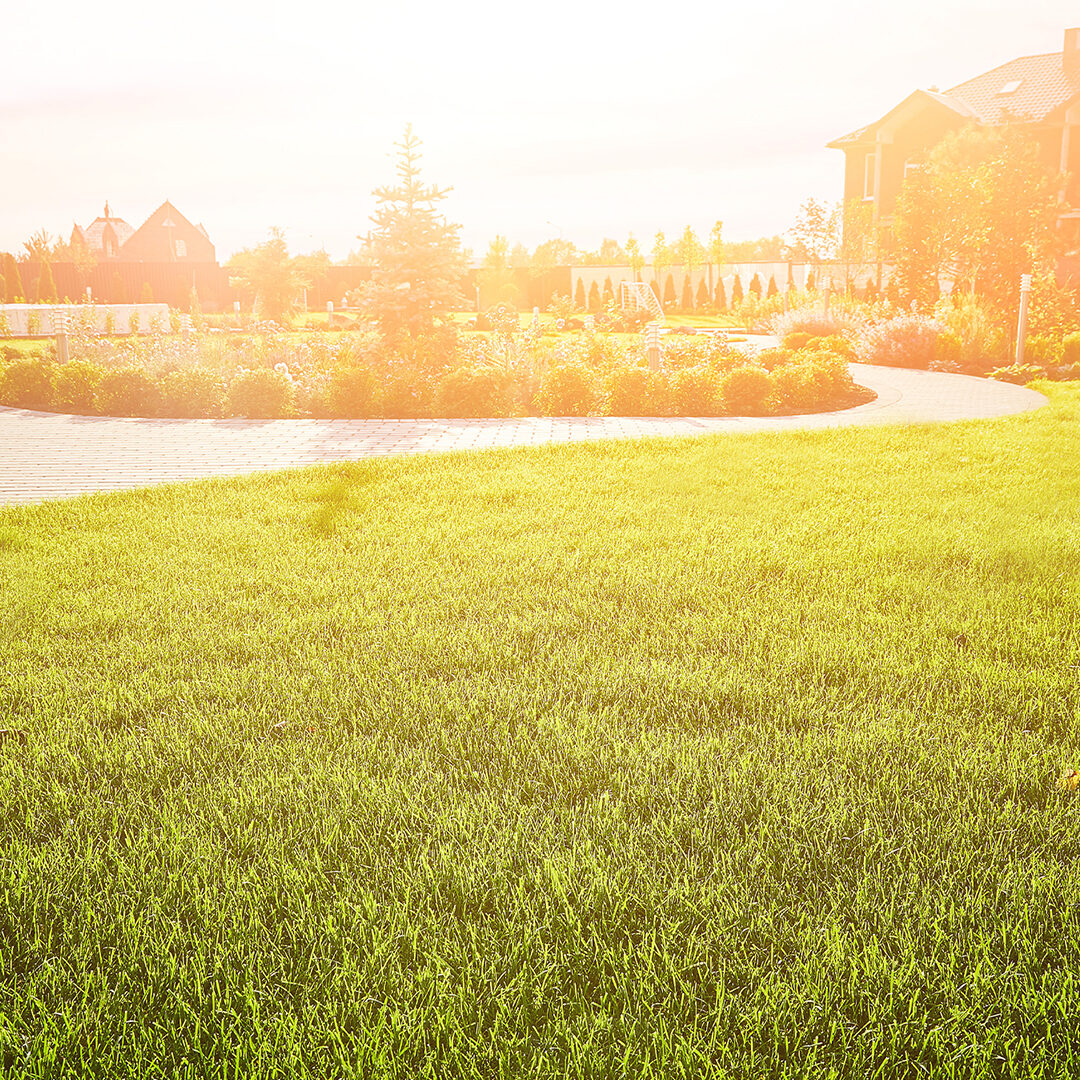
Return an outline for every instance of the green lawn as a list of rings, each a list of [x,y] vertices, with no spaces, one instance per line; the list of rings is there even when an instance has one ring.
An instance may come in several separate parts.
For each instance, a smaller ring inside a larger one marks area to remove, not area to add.
[[[29,734],[0,745],[0,1065],[13,1077],[541,1077],[1077,1076],[1080,1065],[1080,800],[1055,785],[1064,767],[1080,762],[1080,385],[1052,386],[1053,408],[1006,420],[944,426],[586,445],[379,461],[0,511],[0,724]]]

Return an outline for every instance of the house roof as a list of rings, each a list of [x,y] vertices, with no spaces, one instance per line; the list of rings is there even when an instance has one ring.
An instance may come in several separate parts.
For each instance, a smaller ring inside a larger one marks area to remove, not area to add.
[[[873,142],[877,129],[913,103],[929,101],[934,102],[965,118],[977,118],[975,112],[961,99],[934,91],[916,90],[877,121],[828,143],[827,147],[836,148],[867,142]]]
[[[1044,121],[1076,99],[1080,98],[1080,65],[1066,70],[1063,51],[1017,58],[941,93],[934,91],[915,91],[920,94],[983,124],[999,124],[1011,119],[1030,122]],[[863,127],[828,143],[828,147],[837,148],[872,141],[877,128],[894,113],[895,108],[875,123]]]
[[[104,216],[99,216],[85,229],[79,230],[88,248],[92,251],[98,252],[104,250],[103,236],[106,226],[111,226],[116,237],[117,247],[123,244],[135,231],[132,226],[122,219],[110,215],[107,203]]]

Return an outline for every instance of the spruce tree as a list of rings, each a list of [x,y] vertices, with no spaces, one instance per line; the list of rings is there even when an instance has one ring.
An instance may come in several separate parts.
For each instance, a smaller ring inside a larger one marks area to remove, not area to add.
[[[752,278],[747,291],[756,298],[760,299],[762,292],[762,284],[759,276],[756,272]]]
[[[606,307],[608,303],[614,301],[614,295],[612,279],[609,275],[604,282],[602,297],[603,305]]]
[[[466,268],[459,237],[460,225],[449,223],[438,211],[438,207],[452,189],[422,183],[419,166],[421,140],[414,135],[410,124],[406,126],[402,141],[398,143],[397,185],[376,188],[377,207],[372,219],[376,227],[367,239],[373,260],[373,280],[364,288],[362,304],[378,321],[385,334],[404,331],[413,337],[430,331],[437,321],[463,302],[458,286]]]
[[[688,312],[693,310],[693,294],[689,276],[687,274],[684,278],[681,302],[681,306],[683,310]]]
[[[718,277],[718,281],[715,293],[715,305],[718,312],[722,313],[726,312],[728,307],[725,287],[722,277]]]
[[[585,311],[587,305],[586,294],[583,279],[579,277],[577,283],[574,296],[574,306],[577,311]]]
[[[3,257],[6,291],[9,302],[17,302],[22,300],[25,295],[18,266],[14,256],[6,252]]]
[[[595,313],[601,309],[601,298],[599,288],[595,280],[590,285],[588,296],[588,310]]]
[[[673,278],[670,272],[667,276],[664,288],[663,303],[665,309],[674,306],[676,302],[676,296]]]
[[[744,295],[740,277],[737,273],[733,281],[731,301],[733,305],[738,305],[743,301]]]
[[[774,275],[771,275],[768,284],[766,291],[766,297],[771,297],[778,295],[779,291],[777,283]]]
[[[704,308],[708,307],[710,303],[710,299],[708,287],[706,280],[703,276],[698,287],[696,301],[696,307],[700,308]]]
[[[36,303],[55,303],[57,299],[56,288],[50,265],[46,260],[40,264],[40,270],[36,285]]]

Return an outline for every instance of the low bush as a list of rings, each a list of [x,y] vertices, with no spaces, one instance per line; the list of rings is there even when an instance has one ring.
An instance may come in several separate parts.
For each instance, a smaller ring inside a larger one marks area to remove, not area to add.
[[[1061,362],[1065,365],[1076,365],[1080,364],[1080,331],[1066,335],[1062,341],[1061,354]]]
[[[719,401],[717,375],[705,366],[691,368],[686,368],[672,373],[670,380],[671,403],[675,414],[683,416],[714,416],[724,411]]]
[[[436,388],[432,408],[435,415],[456,418],[500,417],[509,414],[509,379],[502,373],[486,368],[460,368],[443,377]]]
[[[35,410],[49,410],[53,402],[56,365],[41,356],[30,359],[16,360],[5,369],[0,380],[0,404],[20,408]]]
[[[925,315],[913,314],[902,314],[868,326],[861,333],[857,348],[859,359],[866,363],[884,366],[929,369],[934,359],[938,341],[944,330],[942,323]]]
[[[543,415],[554,416],[578,416],[589,415],[596,406],[598,394],[594,377],[589,370],[579,364],[568,363],[553,366],[543,374],[535,400]]]
[[[160,386],[161,396],[160,415],[171,417],[216,418],[222,416],[225,408],[226,390],[224,379],[217,373],[202,367],[169,372],[162,378]]]
[[[618,416],[658,416],[671,415],[673,408],[668,376],[662,371],[654,372],[642,367],[624,367],[610,373],[605,384],[606,414]]]
[[[378,415],[381,395],[380,381],[376,374],[366,367],[338,368],[331,374],[326,394],[328,410],[332,416],[347,418],[364,418]]]
[[[401,368],[394,372],[384,384],[382,398],[382,415],[392,418],[418,418],[432,416],[431,404],[433,396],[430,381],[420,373],[410,368]]]
[[[1043,367],[1033,364],[1015,364],[998,368],[989,373],[989,378],[1018,385],[1025,385],[1033,380],[1046,377],[1047,372]]]
[[[102,376],[102,370],[95,365],[86,361],[75,360],[57,367],[54,385],[53,408],[60,412],[86,415],[98,412],[97,393]]]
[[[232,381],[227,396],[228,407],[233,414],[253,419],[266,419],[291,416],[292,412],[294,392],[292,381],[285,373],[267,368],[258,368],[239,372]]]
[[[103,372],[96,391],[97,411],[107,416],[143,416],[148,417],[157,415],[161,401],[160,390],[155,380],[142,369],[131,367],[124,367]]]
[[[738,415],[763,415],[767,410],[767,403],[773,388],[769,374],[763,367],[747,364],[731,371],[720,378],[719,391],[721,400],[728,411]]]

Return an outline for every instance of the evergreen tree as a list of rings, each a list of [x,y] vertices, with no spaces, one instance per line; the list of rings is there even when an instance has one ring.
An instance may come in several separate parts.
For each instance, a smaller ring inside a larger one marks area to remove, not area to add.
[[[57,299],[56,287],[49,262],[44,260],[40,265],[39,275],[36,283],[35,298],[37,303],[55,303]]]
[[[602,297],[602,303],[605,307],[610,303],[614,301],[614,296],[612,279],[609,275],[604,282]]]
[[[718,313],[722,313],[726,312],[728,307],[725,287],[722,277],[718,277],[718,280],[715,292],[715,305]]]
[[[599,288],[595,280],[590,285],[588,296],[588,310],[595,313],[601,309],[601,300]]]
[[[740,304],[744,300],[744,295],[740,277],[737,273],[733,281],[731,301],[733,306]]]
[[[682,309],[689,312],[693,310],[693,295],[690,278],[687,274],[684,278],[682,291],[681,304]]]
[[[805,285],[805,289],[809,292],[816,291],[816,281],[812,271],[807,274]]]
[[[245,249],[235,254],[227,264],[231,282],[257,304],[260,315],[282,325],[296,309],[296,300],[311,283],[311,276],[305,271],[297,258],[290,257],[282,229],[274,227],[268,240],[254,248]]]
[[[669,273],[667,276],[664,288],[663,303],[664,309],[675,306],[676,301],[676,294],[672,275]]]
[[[154,294],[152,286],[149,281],[144,281],[141,292],[139,303],[154,303]]]
[[[710,299],[708,285],[706,280],[703,276],[697,289],[696,304],[696,308],[707,308],[710,303]]]
[[[110,289],[110,302],[120,304],[128,303],[128,295],[123,278],[118,271],[114,270],[111,278]]]
[[[583,279],[579,277],[577,281],[574,297],[574,306],[577,311],[585,311],[587,306],[586,294]]]
[[[760,299],[762,292],[762,284],[759,276],[755,271],[748,288],[748,292],[757,299]]]
[[[24,298],[25,294],[18,265],[13,254],[5,253],[3,257],[4,273],[8,302],[15,302]]]
[[[774,275],[771,275],[768,284],[766,291],[766,297],[772,297],[779,294],[779,289]]]
[[[406,331],[412,337],[432,330],[436,321],[463,302],[458,286],[466,268],[459,238],[460,225],[448,223],[436,210],[451,189],[421,183],[419,165],[421,141],[413,134],[411,125],[406,126],[402,141],[398,143],[397,184],[374,190],[378,205],[372,219],[376,227],[368,238],[373,264],[373,279],[363,290],[363,305],[378,321],[385,334]]]

